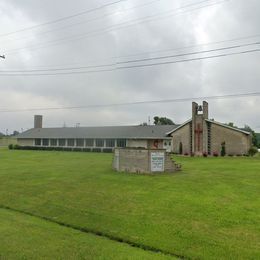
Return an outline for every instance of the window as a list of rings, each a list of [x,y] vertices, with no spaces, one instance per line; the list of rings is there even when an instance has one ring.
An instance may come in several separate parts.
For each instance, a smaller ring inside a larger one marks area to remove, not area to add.
[[[121,148],[126,147],[126,139],[117,139],[117,147],[123,147]]]
[[[57,139],[50,139],[50,145],[53,146],[57,146]]]
[[[67,146],[75,146],[75,140],[73,139],[68,139],[67,142]]]
[[[59,146],[65,146],[65,139],[58,139]]]
[[[79,147],[83,147],[84,145],[84,139],[76,139],[76,146]]]
[[[43,139],[42,141],[42,145],[45,146],[49,146],[49,139]]]
[[[106,139],[106,147],[115,147],[115,140],[113,139]]]
[[[35,139],[35,144],[36,146],[40,146],[41,144],[41,139]]]
[[[94,143],[94,139],[85,139],[86,145],[88,147],[93,147]]]
[[[104,147],[104,139],[96,139],[96,147]]]

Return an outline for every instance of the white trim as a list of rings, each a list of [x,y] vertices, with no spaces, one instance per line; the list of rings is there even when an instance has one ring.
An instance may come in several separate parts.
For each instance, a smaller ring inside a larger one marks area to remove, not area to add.
[[[171,134],[184,126],[192,121],[192,119],[191,119],[187,121],[182,124],[178,127],[171,131],[165,134],[167,135],[167,136]]]
[[[229,129],[232,130],[236,131],[241,132],[247,135],[250,135],[250,132],[245,131],[238,128],[236,128],[223,124],[219,122],[214,121],[207,119],[204,120],[211,123],[215,123],[215,124]]]

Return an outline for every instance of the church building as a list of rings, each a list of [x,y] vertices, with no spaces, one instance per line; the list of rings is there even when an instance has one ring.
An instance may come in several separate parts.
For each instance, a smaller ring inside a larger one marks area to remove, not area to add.
[[[208,120],[208,103],[204,101],[202,106],[194,102],[192,104],[192,118],[181,125],[175,125],[121,126],[87,127],[74,127],[42,128],[42,116],[35,116],[34,127],[22,133],[17,136],[18,145],[27,148],[43,147],[47,149],[72,150],[78,150],[97,152],[111,152],[117,147],[130,147],[152,149],[164,149],[168,152],[172,152],[178,154],[203,156],[201,155],[219,155],[224,152],[227,155],[246,155],[252,144],[252,138],[250,133],[241,129],[228,126],[213,120]]]
[[[192,106],[192,118],[178,127],[169,132],[168,135],[172,137],[172,152],[181,154],[204,155],[220,155],[221,151],[228,155],[246,155],[252,144],[252,138],[250,133],[241,129],[233,127],[217,122],[217,121],[208,119],[208,103],[203,100],[203,105],[199,105],[193,101]]]

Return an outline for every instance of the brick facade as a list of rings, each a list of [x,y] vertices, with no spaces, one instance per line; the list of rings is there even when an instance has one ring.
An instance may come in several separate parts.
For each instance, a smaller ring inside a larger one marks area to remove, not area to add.
[[[208,103],[204,101],[202,106],[200,106],[194,102],[192,104],[192,119],[190,120],[171,132],[172,142],[173,142],[172,149],[173,153],[186,154],[193,154],[199,156],[206,154],[211,155],[216,154],[220,155],[222,147],[224,147],[226,155],[245,155],[248,151],[252,144],[252,138],[250,133],[241,130],[237,128],[230,127],[225,125],[208,119]]]

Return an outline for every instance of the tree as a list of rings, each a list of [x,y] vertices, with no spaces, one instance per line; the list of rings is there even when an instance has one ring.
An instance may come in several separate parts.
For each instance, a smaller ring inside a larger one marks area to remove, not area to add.
[[[252,135],[252,145],[256,147],[258,146],[258,142],[256,134],[252,128],[250,126],[246,125],[244,126],[244,130],[251,133]]]
[[[161,117],[155,116],[154,119],[154,124],[157,125],[174,125],[175,123],[170,119],[165,117]]]
[[[233,122],[229,122],[229,123],[224,124],[226,125],[234,128],[238,128],[239,127],[235,126]]]
[[[14,130],[12,136],[15,136],[19,134],[20,133],[16,130]]]

